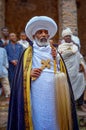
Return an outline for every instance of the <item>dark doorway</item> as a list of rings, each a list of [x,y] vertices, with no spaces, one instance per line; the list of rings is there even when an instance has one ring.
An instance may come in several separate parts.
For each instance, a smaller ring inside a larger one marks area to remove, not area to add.
[[[57,4],[58,6],[57,0],[45,0],[47,1],[39,0],[35,1],[37,0],[6,0],[6,8],[5,17],[6,15],[5,19],[6,17],[5,22],[7,27],[9,27],[10,31],[10,32],[14,32],[18,34],[23,30],[24,30],[26,24],[29,19],[34,16],[45,15],[50,17],[54,19],[57,23],[58,25],[58,8]]]

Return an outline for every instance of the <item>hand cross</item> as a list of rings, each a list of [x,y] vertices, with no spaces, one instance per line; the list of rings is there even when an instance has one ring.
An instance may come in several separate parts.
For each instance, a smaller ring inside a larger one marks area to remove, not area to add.
[[[41,68],[42,70],[46,68],[46,66],[49,70],[50,68],[50,59],[46,59],[48,60],[42,60],[41,63],[42,64]]]

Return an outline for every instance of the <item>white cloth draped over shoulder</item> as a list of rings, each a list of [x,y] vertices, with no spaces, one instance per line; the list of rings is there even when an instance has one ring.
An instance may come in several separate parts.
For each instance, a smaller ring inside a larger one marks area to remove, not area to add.
[[[85,87],[85,81],[84,74],[81,72],[79,72],[79,69],[81,61],[81,55],[79,51],[78,52],[78,47],[71,42],[72,43],[67,43],[63,42],[65,43],[60,44],[58,48],[58,52],[61,53],[67,68],[69,75],[72,86],[73,91],[75,99],[76,100],[83,94]]]
[[[29,47],[29,42],[26,40],[22,40],[22,39],[17,42],[24,47],[22,48],[25,49]]]
[[[57,125],[56,118],[55,101],[55,87],[54,78],[53,63],[53,59],[51,53],[51,48],[49,44],[47,47],[39,47],[34,41],[33,48],[33,55],[32,64],[32,68],[40,68],[41,66],[41,60],[45,60],[50,59],[51,68],[50,69],[46,68],[44,69],[39,77],[39,78],[34,81],[31,81],[31,93],[32,109],[32,116],[34,128],[34,130],[59,130],[58,123]]]

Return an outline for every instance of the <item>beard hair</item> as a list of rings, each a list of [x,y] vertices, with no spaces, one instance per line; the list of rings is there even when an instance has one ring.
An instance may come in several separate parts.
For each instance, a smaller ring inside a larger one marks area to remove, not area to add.
[[[48,39],[44,37],[40,39],[39,39],[35,37],[35,40],[38,46],[42,47],[46,46],[45,47],[49,45],[49,39]]]

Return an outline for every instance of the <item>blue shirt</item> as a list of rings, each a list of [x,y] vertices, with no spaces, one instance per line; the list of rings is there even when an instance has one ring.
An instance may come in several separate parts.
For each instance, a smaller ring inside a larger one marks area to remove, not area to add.
[[[14,77],[17,65],[16,66],[11,62],[14,60],[16,60],[18,63],[20,56],[21,58],[22,51],[23,53],[23,49],[22,45],[21,45],[17,43],[14,44],[10,42],[9,43],[5,48],[7,52],[9,64],[9,67],[8,72],[9,76],[10,86],[12,86],[12,84]]]
[[[12,44],[10,41],[9,43],[5,48],[7,52],[8,57],[8,61],[11,62],[13,60],[19,60],[20,57],[23,51],[23,47],[19,44],[18,43]]]

